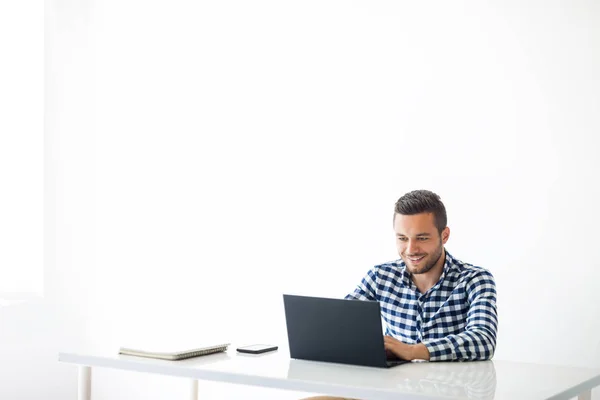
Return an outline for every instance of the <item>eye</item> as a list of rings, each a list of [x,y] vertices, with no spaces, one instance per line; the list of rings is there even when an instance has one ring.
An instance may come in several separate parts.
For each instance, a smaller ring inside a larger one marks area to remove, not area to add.
[[[407,238],[405,237],[398,237],[398,240],[403,242],[407,241]]]
[[[419,237],[418,240],[421,241],[425,241],[429,239],[430,238],[424,237]]]

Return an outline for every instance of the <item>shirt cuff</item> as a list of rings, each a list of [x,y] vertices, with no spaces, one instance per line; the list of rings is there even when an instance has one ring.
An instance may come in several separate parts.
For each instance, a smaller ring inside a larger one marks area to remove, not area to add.
[[[451,361],[456,359],[456,354],[454,350],[454,346],[450,339],[446,337],[446,338],[437,339],[428,341],[423,343],[426,347],[429,352],[430,360],[428,361]]]

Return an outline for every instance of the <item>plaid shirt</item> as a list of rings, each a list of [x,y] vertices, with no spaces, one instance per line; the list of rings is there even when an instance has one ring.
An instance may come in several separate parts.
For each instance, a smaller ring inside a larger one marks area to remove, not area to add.
[[[495,281],[491,273],[485,269],[461,262],[447,252],[442,274],[438,282],[424,294],[420,293],[401,259],[396,261],[375,266],[366,275],[353,293],[347,295],[345,299],[371,300],[380,302],[382,316],[387,325],[386,334],[394,337],[407,344],[424,343],[430,354],[430,361],[469,360],[487,360],[492,358],[496,343],[497,321]]]

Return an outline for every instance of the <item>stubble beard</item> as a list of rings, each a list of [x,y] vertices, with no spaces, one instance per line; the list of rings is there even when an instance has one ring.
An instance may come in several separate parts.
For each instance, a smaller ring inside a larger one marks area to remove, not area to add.
[[[430,261],[428,261],[426,265],[421,269],[414,270],[412,267],[409,267],[409,271],[414,275],[423,274],[428,272],[433,269],[439,260],[442,255],[443,251],[443,245],[440,245],[436,252],[430,257]],[[407,255],[404,264],[413,266],[412,265]]]

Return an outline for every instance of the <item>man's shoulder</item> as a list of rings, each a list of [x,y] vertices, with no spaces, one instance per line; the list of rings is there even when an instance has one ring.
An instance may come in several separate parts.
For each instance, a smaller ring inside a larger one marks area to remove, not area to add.
[[[474,278],[480,277],[482,278],[489,277],[493,279],[492,273],[487,269],[477,265],[472,264],[459,260],[448,253],[448,259],[452,267],[452,270],[456,271],[461,277],[473,279]]]
[[[403,261],[400,259],[396,260],[374,265],[373,270],[384,272],[401,271],[405,270],[405,265]]]
[[[448,258],[452,267],[452,269],[461,279],[470,280],[479,280],[494,279],[492,273],[487,269],[483,267],[465,262],[457,259],[449,254],[448,253]]]
[[[392,276],[397,277],[403,274],[405,269],[405,265],[401,259],[398,260],[390,261],[375,265],[370,271],[376,276],[383,277],[388,277]]]

